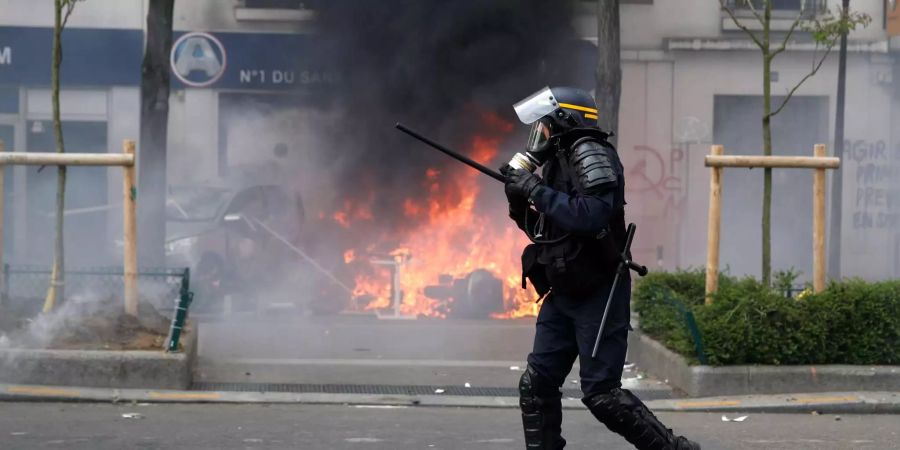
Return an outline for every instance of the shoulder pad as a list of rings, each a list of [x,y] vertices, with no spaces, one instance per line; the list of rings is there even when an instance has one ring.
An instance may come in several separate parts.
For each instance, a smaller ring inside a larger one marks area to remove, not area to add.
[[[619,165],[617,155],[610,155],[614,150],[593,139],[583,139],[575,143],[570,159],[570,163],[576,177],[576,181],[584,192],[589,193],[616,187],[618,186]]]

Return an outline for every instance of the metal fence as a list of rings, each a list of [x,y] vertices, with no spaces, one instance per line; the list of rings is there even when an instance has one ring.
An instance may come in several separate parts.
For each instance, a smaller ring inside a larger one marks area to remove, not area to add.
[[[704,346],[702,334],[696,322],[693,311],[683,303],[677,299],[671,289],[667,288],[660,288],[653,293],[657,296],[674,307],[685,328],[693,341],[696,355],[699,362],[704,365],[708,364],[708,360]]]
[[[139,270],[137,276],[140,289],[140,301],[151,305],[159,312],[172,317],[172,324],[166,346],[169,351],[177,350],[181,332],[193,295],[190,289],[190,269],[167,269],[147,268]],[[41,310],[50,280],[51,272],[48,268],[36,266],[15,266],[7,264],[3,267],[3,284],[0,293],[0,302],[9,305],[14,305],[18,309],[36,314]],[[65,271],[65,291],[67,296],[89,295],[98,297],[120,295],[124,292],[124,273],[122,268],[92,267]]]

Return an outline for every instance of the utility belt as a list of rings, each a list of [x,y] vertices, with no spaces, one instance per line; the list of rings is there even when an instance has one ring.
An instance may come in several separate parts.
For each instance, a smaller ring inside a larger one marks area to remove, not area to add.
[[[526,287],[526,278],[530,281],[542,299],[550,290],[568,296],[578,296],[594,292],[604,284],[612,281],[619,261],[619,252],[611,234],[607,232],[595,238],[579,237],[573,236],[556,243],[548,244],[530,244],[524,250],[522,256],[522,288]]]

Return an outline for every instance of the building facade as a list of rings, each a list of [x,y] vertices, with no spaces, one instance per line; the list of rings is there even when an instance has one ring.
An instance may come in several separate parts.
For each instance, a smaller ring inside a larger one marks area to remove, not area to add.
[[[306,105],[315,105],[315,97],[335,83],[335,75],[319,66],[311,52],[314,25],[308,13],[295,9],[300,2],[203,0],[177,3],[174,19],[173,71],[170,104],[168,172],[169,184],[214,182],[228,172],[229,167],[245,164],[255,152],[269,155],[280,144],[298,141],[304,130],[287,124],[302,123]],[[144,45],[147,1],[92,0],[78,3],[64,31],[61,100],[67,150],[81,152],[121,152],[123,140],[139,137],[140,68]],[[0,0],[0,136],[9,151],[53,151],[50,91],[50,54],[53,19],[53,1]],[[80,236],[69,240],[69,255],[95,255],[77,264],[99,264],[121,253],[115,242],[121,235],[121,171],[103,168],[74,168],[69,171],[67,207],[67,234]],[[25,264],[46,263],[51,255],[56,171],[24,167],[8,168],[5,236],[7,260]]]
[[[712,144],[723,144],[729,154],[758,154],[761,148],[762,70],[760,52],[721,10],[717,0],[623,0],[621,8],[623,79],[618,146],[627,171],[630,218],[642,229],[634,246],[640,261],[663,268],[700,267],[705,261],[709,174],[702,161]],[[315,55],[316,15],[293,0],[194,0],[176,2],[168,160],[170,185],[183,180],[214,180],[281,144],[305,142],[304,117],[320,113],[317,96],[339,82],[339,74],[319,64]],[[900,24],[893,0],[856,0],[852,6],[874,18],[869,27],[851,33],[848,58],[845,157],[843,163],[843,275],[871,278],[895,277],[900,273],[900,192],[894,183],[900,162],[900,105],[894,84],[896,43],[890,36],[900,32]],[[139,136],[139,86],[147,1],[89,0],[77,5],[64,39],[63,118],[71,151],[121,151],[121,140]],[[52,151],[49,82],[49,43],[53,14],[51,1],[0,0],[0,137],[11,151]],[[776,155],[811,155],[816,142],[833,147],[837,61],[836,51],[798,91],[773,123]],[[51,250],[48,214],[52,213],[52,172],[17,166],[7,171],[6,252],[14,260],[45,259]],[[735,274],[759,274],[762,172],[732,169],[724,175],[722,265]],[[795,268],[809,275],[812,265],[812,173],[776,170],[773,209],[773,261],[775,269]],[[71,176],[83,178],[84,191],[70,194],[70,226],[101,230],[97,233],[119,237],[120,214],[112,210],[119,200],[120,173],[112,169],[85,169]],[[774,64],[773,94],[782,97],[807,74],[821,51],[805,32],[798,32]],[[839,5],[836,0],[775,0],[774,39],[783,38],[794,17],[817,18]],[[596,42],[595,1],[581,1],[574,25],[587,42]],[[737,16],[754,29],[751,11],[736,7]],[[99,240],[82,242],[88,249],[104,244]]]
[[[702,162],[713,144],[724,144],[726,154],[762,154],[762,53],[719,7],[717,0],[656,0],[621,6],[623,77],[619,149],[628,173],[630,215],[642,228],[636,244],[640,258],[667,269],[705,266],[709,174]],[[900,116],[894,84],[896,42],[892,42],[887,29],[889,12],[893,14],[894,2],[854,1],[851,7],[872,17],[871,25],[850,34],[847,70],[845,148],[843,163],[842,275],[876,279],[894,277],[900,272],[900,249],[896,177],[900,147],[896,131]],[[780,114],[773,118],[774,155],[812,155],[815,143],[824,143],[833,149],[838,56],[836,48],[817,74],[804,83]],[[761,259],[762,170],[727,169],[723,176],[723,193],[721,267],[734,274],[759,274]],[[812,271],[812,172],[783,169],[774,171],[772,223],[773,269],[796,269],[808,280]],[[790,89],[809,73],[823,49],[815,46],[808,32],[796,32],[785,51],[773,61],[773,104],[777,107]],[[781,42],[795,17],[819,18],[840,7],[840,1],[774,1],[773,42]],[[753,30],[761,29],[749,9],[736,7],[736,16]],[[588,40],[596,28],[589,13],[577,24]]]

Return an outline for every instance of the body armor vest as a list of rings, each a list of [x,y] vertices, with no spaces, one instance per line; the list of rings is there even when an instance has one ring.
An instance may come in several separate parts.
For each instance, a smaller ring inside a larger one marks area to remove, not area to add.
[[[620,259],[620,254],[624,247],[626,232],[624,214],[624,176],[622,166],[614,147],[591,133],[590,128],[567,137],[566,147],[545,165],[542,173],[544,185],[572,196],[602,194],[612,189],[614,200],[614,211],[606,229],[593,236],[569,234],[555,226],[549,217],[538,216],[535,220],[529,220],[527,226],[538,227],[545,241],[531,244],[525,248],[522,258],[524,287],[526,278],[530,280],[540,296],[545,296],[551,289],[562,294],[578,295],[591,293],[612,279]],[[604,189],[593,186],[587,188],[580,182],[586,178],[584,173],[578,173],[575,149],[584,144],[604,146],[603,155],[616,180]]]

